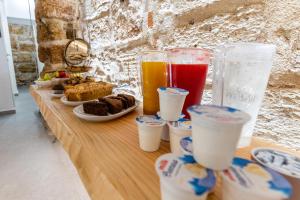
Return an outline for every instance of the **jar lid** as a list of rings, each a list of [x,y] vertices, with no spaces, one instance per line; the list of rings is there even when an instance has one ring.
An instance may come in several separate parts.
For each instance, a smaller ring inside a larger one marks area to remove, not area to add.
[[[179,157],[174,154],[169,153],[161,156],[156,160],[155,166],[157,173],[161,179],[165,181],[172,187],[177,190],[181,190],[185,192],[192,193],[195,195],[199,196],[203,195],[212,190],[216,183],[216,177],[212,169],[207,169],[199,165],[194,159],[192,155],[184,155]]]
[[[228,107],[219,106],[211,105],[194,105],[190,107],[189,106],[188,111],[192,116],[195,115],[208,122],[222,123],[225,124],[243,124],[250,120],[250,115],[240,110],[234,108]]]
[[[270,199],[286,199],[290,197],[292,193],[292,188],[289,182],[282,176],[276,172],[268,168],[265,168],[249,160],[244,159],[236,157],[234,158],[232,166],[228,169],[227,169],[222,172],[222,177],[242,190],[246,192],[259,194],[267,197]]]
[[[185,153],[183,154],[187,154],[192,155],[193,153],[192,138],[190,135],[189,137],[185,137],[180,140],[180,147],[182,151],[183,152]]]
[[[300,179],[300,158],[292,155],[286,152],[279,151],[274,149],[266,148],[257,148],[252,150],[252,156],[254,160],[255,160],[264,166],[268,167],[282,174]]]
[[[154,115],[145,115],[143,116],[139,116],[136,118],[136,122],[140,125],[153,126],[162,126],[166,124],[166,122],[160,118]]]
[[[158,92],[161,93],[159,92],[166,93],[172,95],[183,95],[185,96],[189,94],[189,91],[188,91],[184,89],[173,87],[161,87],[157,89]]]

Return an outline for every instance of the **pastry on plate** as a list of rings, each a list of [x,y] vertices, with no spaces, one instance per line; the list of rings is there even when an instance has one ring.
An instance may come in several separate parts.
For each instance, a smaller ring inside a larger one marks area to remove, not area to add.
[[[135,104],[135,97],[130,95],[124,94],[119,94],[116,96],[121,97],[127,100],[128,107],[134,106]]]
[[[121,112],[123,109],[123,104],[122,100],[114,98],[109,97],[105,97],[98,100],[101,102],[105,102],[108,106],[109,110],[109,113],[114,114]]]
[[[108,115],[108,111],[109,109],[106,103],[97,101],[93,101],[91,102],[87,102],[83,104],[83,109],[85,113],[90,114],[96,115],[99,116],[104,116]]]
[[[109,83],[103,82],[87,82],[89,83],[84,83],[76,85],[70,88],[66,89],[65,94],[65,95],[69,102],[70,101],[86,101],[96,99],[112,94],[113,85]]]

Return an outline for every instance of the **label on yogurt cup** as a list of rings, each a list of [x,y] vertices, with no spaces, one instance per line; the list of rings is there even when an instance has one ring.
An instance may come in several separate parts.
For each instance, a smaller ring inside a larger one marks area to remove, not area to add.
[[[160,118],[154,115],[146,115],[142,116],[138,116],[136,119],[136,122],[142,125],[153,126],[161,126],[165,124],[165,121],[164,121]]]
[[[169,185],[170,183],[173,187],[181,189],[187,192],[191,192],[196,195],[200,196],[212,190],[216,183],[216,177],[213,171],[209,169],[204,168],[197,163],[194,159],[192,155],[185,155],[177,157],[176,155],[172,154],[165,154],[158,158],[156,162],[156,170],[161,179],[167,180]]]
[[[222,176],[224,177],[232,183],[237,185],[250,192],[263,194],[261,195],[266,196],[272,197],[278,199],[282,199],[289,198],[292,192],[292,188],[288,181],[284,177],[272,170],[263,167],[249,160],[244,159],[240,158],[234,158],[232,166],[228,169],[222,172]]]
[[[204,119],[217,122],[223,123],[234,124],[245,123],[250,120],[250,116],[246,113],[240,110],[234,108],[228,107],[219,106],[211,105],[195,105],[188,108],[188,111],[193,114],[200,116]]]
[[[158,87],[158,92],[162,92],[175,95],[187,95],[190,93],[187,90],[179,88],[171,87],[160,87],[159,89]]]
[[[183,118],[182,119],[178,119],[180,120],[174,122],[170,122],[170,123],[172,127],[184,130],[192,130],[192,128],[191,121]]]
[[[190,137],[185,137],[180,140],[180,146],[182,150],[185,154],[193,154],[192,138],[193,137],[188,136]]]

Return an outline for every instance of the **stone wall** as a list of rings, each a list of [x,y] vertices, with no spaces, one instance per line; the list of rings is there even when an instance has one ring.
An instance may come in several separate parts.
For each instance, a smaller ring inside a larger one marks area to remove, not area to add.
[[[75,0],[66,0],[62,1],[58,0],[37,0],[35,8],[37,35],[38,45],[38,51],[39,59],[44,65],[43,71],[60,69],[66,66],[63,58],[65,45],[69,42],[69,40],[81,34],[80,20],[79,5],[79,1]]]
[[[16,74],[16,80],[18,85],[26,84],[35,80],[37,75],[36,55],[35,50],[35,44],[33,39],[32,28],[29,21],[28,24],[12,22],[8,19],[11,44],[13,60]]]
[[[142,49],[163,49],[173,47],[203,47],[211,49],[224,42],[233,42],[237,41],[273,43],[277,45],[277,52],[264,102],[262,106],[256,128],[256,135],[263,137],[300,150],[300,37],[300,0],[201,0],[163,0],[146,0],[142,1],[130,0],[85,0],[86,19],[88,23],[88,32],[85,32],[86,38],[89,33],[92,50],[91,64],[96,67],[98,76],[104,79],[117,83],[129,83],[137,93],[138,82],[137,73],[138,69],[137,56]],[[211,102],[211,76],[212,66],[208,76],[207,86],[204,101]]]

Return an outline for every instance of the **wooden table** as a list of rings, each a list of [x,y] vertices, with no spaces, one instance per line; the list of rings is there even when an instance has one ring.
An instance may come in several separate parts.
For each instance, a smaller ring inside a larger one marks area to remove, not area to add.
[[[137,127],[135,123],[135,119],[139,111],[135,111],[119,119],[113,121],[101,123],[95,123],[83,121],[77,118],[72,112],[73,108],[63,105],[59,99],[51,99],[49,95],[50,90],[41,90],[31,86],[31,93],[50,129],[62,144],[76,168],[92,200],[109,199],[135,199],[139,200],[148,199],[154,200],[160,198],[159,180],[154,168],[155,160],[161,155],[165,153],[170,152],[169,143],[163,141],[160,148],[157,152],[149,153],[144,152],[139,148]],[[266,146],[270,147],[283,148],[254,137],[251,147],[239,149],[236,154],[246,158],[250,158],[250,150],[254,147]],[[215,192],[208,198],[211,200],[219,200],[221,195],[220,192],[220,182],[216,188]]]

